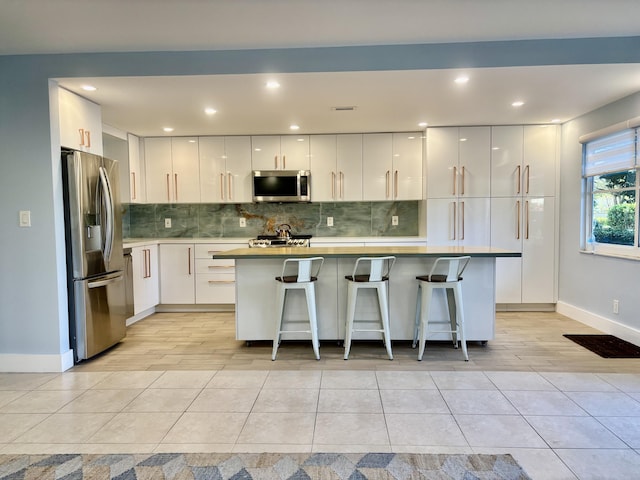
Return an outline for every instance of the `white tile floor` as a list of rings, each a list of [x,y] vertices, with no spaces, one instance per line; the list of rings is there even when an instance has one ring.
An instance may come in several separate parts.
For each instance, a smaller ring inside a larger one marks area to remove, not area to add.
[[[235,452],[384,451],[440,453],[511,453],[533,479],[640,479],[640,374],[449,371],[282,371],[222,370],[196,371],[68,372],[61,374],[0,374],[0,453],[94,453],[231,451]]]

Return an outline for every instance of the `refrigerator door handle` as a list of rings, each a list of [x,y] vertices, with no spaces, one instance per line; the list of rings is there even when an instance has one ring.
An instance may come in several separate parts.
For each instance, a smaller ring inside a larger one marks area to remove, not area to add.
[[[106,277],[102,277],[98,280],[88,282],[87,287],[90,289],[103,287],[116,282],[123,280],[123,272],[118,272]]]
[[[100,166],[99,171],[100,183],[102,192],[101,196],[105,207],[105,220],[104,224],[105,232],[105,237],[103,253],[106,262],[110,262],[114,239],[114,226],[113,222],[114,210],[112,191],[107,172],[104,167]]]

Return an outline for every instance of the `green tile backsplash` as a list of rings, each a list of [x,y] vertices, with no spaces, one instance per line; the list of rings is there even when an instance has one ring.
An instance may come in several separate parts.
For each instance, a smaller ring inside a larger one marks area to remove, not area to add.
[[[358,202],[287,204],[260,203],[228,204],[123,204],[123,234],[125,238],[201,238],[254,237],[259,234],[273,234],[275,226],[284,223],[291,225],[292,232],[324,237],[417,236],[419,227],[419,201],[403,201],[399,202]],[[399,217],[399,225],[391,226],[391,218],[394,214]],[[334,227],[327,227],[327,217],[334,217]],[[238,221],[242,217],[246,219],[246,227],[241,228]],[[165,228],[165,218],[171,218],[171,228]]]

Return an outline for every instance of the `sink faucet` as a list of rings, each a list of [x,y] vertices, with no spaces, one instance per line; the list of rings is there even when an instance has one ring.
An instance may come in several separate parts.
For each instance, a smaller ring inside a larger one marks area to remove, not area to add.
[[[291,233],[291,226],[288,224],[281,224],[276,227],[275,231],[278,236],[278,237],[285,238],[289,238]]]

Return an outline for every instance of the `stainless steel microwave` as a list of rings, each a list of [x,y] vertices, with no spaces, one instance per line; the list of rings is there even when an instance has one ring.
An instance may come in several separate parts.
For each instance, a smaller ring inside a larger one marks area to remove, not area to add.
[[[311,202],[310,184],[310,172],[303,170],[296,171],[290,170],[253,170],[253,202]]]

